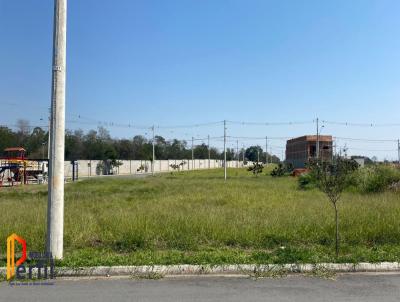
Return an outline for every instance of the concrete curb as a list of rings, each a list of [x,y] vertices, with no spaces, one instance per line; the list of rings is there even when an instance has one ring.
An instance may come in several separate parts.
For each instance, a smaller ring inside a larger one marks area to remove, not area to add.
[[[95,277],[104,276],[135,276],[157,274],[162,276],[177,275],[248,275],[256,273],[271,273],[275,272],[296,273],[312,273],[320,270],[324,270],[341,273],[368,272],[400,272],[400,262],[382,262],[380,263],[356,263],[358,264],[346,263],[341,264],[335,263],[303,264],[249,264],[227,265],[165,265],[143,266],[105,266],[72,268],[66,268],[60,267],[55,269],[57,277],[86,277],[91,276]],[[6,275],[6,267],[0,268],[0,274]]]

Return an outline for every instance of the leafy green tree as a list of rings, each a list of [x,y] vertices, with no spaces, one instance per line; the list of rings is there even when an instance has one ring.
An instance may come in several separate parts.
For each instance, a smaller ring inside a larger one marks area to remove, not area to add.
[[[84,135],[82,130],[77,130],[73,131],[67,130],[65,136],[65,156],[66,160],[70,160],[87,159],[84,155],[83,148]]]
[[[257,162],[259,156],[260,161],[262,160],[263,150],[260,146],[250,146],[250,147],[246,149],[245,154],[246,159],[250,161]]]
[[[133,143],[132,141],[133,149],[133,159],[150,159],[148,158],[152,156],[149,154],[148,153],[152,151],[147,149],[149,149],[149,144],[147,140],[144,136],[140,135],[137,135],[133,137]]]
[[[194,151],[194,155],[195,159],[207,159],[208,157],[208,149],[207,145],[203,143],[203,144],[195,146]]]
[[[186,154],[186,145],[187,145],[185,141],[182,141],[175,139],[169,144],[169,146],[166,151],[166,155],[167,159],[180,159],[185,158]]]
[[[45,151],[45,147],[47,146],[48,135],[49,134],[39,127],[35,127],[30,135],[29,134],[26,140],[25,147],[27,151],[27,155],[31,157],[32,158],[41,158],[45,155],[47,155],[47,147]]]
[[[127,160],[129,159],[133,159],[133,152],[134,154],[133,148],[133,144],[130,140],[126,139],[121,139],[123,140],[115,140],[114,143],[115,148],[119,159],[123,159]]]
[[[85,133],[81,130],[66,130],[65,137],[65,160],[72,160],[86,159],[103,160],[130,159],[152,160],[152,141],[147,139],[143,136],[139,135],[134,136],[131,140],[127,139],[113,139],[107,129],[100,126],[97,130],[90,130]],[[6,127],[0,127],[0,153],[7,147],[24,147],[28,151],[27,155],[31,158],[40,158],[47,155],[48,143],[48,132],[38,127],[30,131],[29,123],[24,120],[19,120],[16,131]],[[192,151],[185,140],[181,140],[175,139],[169,142],[163,136],[155,136],[155,145],[156,159],[190,159],[192,155]],[[208,149],[207,145],[203,144],[196,147],[194,151],[195,158],[202,159],[208,159]],[[212,159],[222,159],[224,155],[215,148],[211,147],[210,154]],[[233,149],[227,149],[227,159],[230,160],[237,158]]]
[[[6,127],[0,126],[0,154],[3,154],[3,150],[6,148],[11,147],[17,147],[17,139],[16,135],[10,128]]]
[[[85,158],[90,159],[100,160],[103,159],[103,145],[101,141],[98,137],[97,131],[93,130],[90,130],[84,137],[84,141],[83,146],[84,151],[83,154]]]
[[[156,159],[164,159],[166,156],[169,145],[165,138],[161,136],[155,136],[155,153]]]

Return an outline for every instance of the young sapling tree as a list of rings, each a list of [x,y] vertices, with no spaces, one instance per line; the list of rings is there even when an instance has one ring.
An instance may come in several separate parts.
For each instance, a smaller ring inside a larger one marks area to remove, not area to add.
[[[340,239],[339,232],[339,223],[338,202],[343,192],[349,184],[349,177],[353,171],[354,171],[358,168],[358,164],[354,161],[339,157],[336,157],[330,162],[318,160],[310,162],[309,167],[315,177],[317,186],[320,190],[326,194],[334,209],[335,215],[335,244],[336,258],[339,254],[339,243]]]

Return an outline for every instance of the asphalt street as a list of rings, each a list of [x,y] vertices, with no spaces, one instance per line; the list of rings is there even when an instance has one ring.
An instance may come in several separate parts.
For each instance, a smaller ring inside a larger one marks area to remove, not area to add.
[[[276,279],[262,279],[254,280],[247,278],[221,277],[211,277],[207,276],[166,278],[158,280],[136,280],[127,278],[121,279],[110,278],[96,280],[92,279],[56,280],[54,285],[10,286],[7,282],[0,283],[0,301],[39,301],[43,302],[52,301],[150,301],[296,301],[300,302],[327,301],[356,301],[373,302],[400,301],[400,274],[348,274],[337,276],[335,280],[330,280],[312,277],[298,276],[292,276]]]

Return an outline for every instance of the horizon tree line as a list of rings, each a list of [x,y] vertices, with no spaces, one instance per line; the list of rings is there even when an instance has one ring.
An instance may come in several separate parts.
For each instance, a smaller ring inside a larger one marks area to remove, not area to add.
[[[120,139],[116,138],[112,138],[109,132],[106,128],[100,126],[97,130],[90,130],[85,133],[83,130],[66,130],[65,135],[65,160],[78,160],[80,159],[105,160],[109,159],[114,160],[152,160],[152,140],[142,135],[136,135],[130,139],[124,138]],[[26,149],[27,157],[31,159],[43,159],[47,158],[48,148],[48,131],[38,127],[30,127],[29,122],[25,120],[18,120],[15,130],[5,126],[0,126],[0,154],[2,154],[4,149],[8,147],[22,147]],[[156,159],[191,159],[192,155],[191,142],[177,139],[168,140],[158,134],[155,138],[155,155]],[[280,159],[276,156],[264,152],[260,146],[251,146],[245,149],[240,149],[238,154],[234,148],[226,148],[226,156],[227,160],[243,160],[243,152],[245,161],[257,161],[258,157],[263,163],[268,155],[268,162],[279,163]],[[193,151],[195,159],[208,159],[209,153],[207,144],[203,143],[194,146]],[[214,147],[210,147],[210,159],[221,159],[225,158],[223,152]]]

